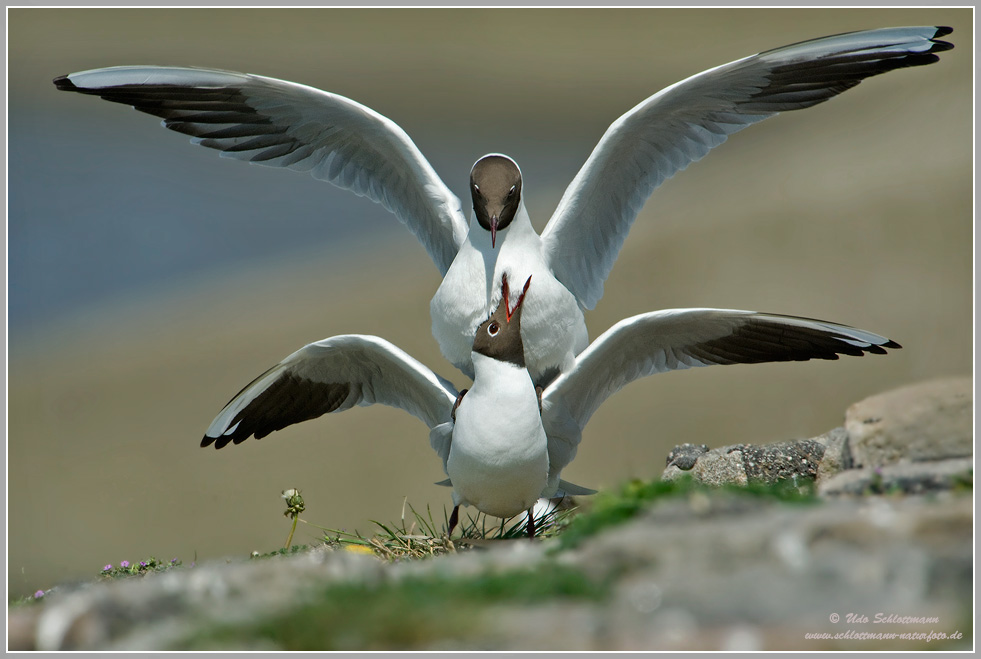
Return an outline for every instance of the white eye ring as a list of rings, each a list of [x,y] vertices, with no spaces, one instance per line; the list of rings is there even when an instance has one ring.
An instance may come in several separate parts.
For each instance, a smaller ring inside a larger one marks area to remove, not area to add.
[[[500,326],[497,322],[493,322],[488,325],[487,330],[488,334],[493,337],[498,334],[500,330]]]

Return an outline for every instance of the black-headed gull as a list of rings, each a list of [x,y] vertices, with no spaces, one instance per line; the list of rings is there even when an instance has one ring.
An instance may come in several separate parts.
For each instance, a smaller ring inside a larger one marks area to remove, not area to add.
[[[544,384],[574,363],[574,357],[589,344],[582,310],[593,308],[603,293],[603,286],[635,217],[654,188],[741,129],[783,111],[812,107],[854,86],[866,78],[898,68],[931,64],[952,44],[938,39],[953,30],[946,27],[900,27],[841,34],[774,49],[710,69],[670,86],[643,101],[611,124],[564,194],[541,236],[534,231],[524,205],[520,171],[512,159],[496,154],[479,159],[471,171],[470,190],[474,210],[468,223],[459,203],[404,131],[391,120],[345,97],[294,83],[260,76],[205,69],[129,66],[91,70],[60,77],[54,81],[59,89],[97,95],[163,118],[163,126],[191,136],[194,143],[219,150],[227,157],[306,172],[383,204],[424,244],[444,278],[431,303],[432,330],[445,357],[470,377],[475,374],[470,356],[475,331],[499,301],[501,276],[508,272],[516,282],[533,275],[535,283],[522,328],[527,366],[537,384]]]
[[[454,509],[450,522],[451,533],[461,504],[495,516],[509,517],[530,509],[539,497],[593,492],[560,479],[562,470],[573,460],[588,420],[604,400],[633,380],[657,373],[700,366],[837,358],[841,355],[886,354],[886,348],[899,348],[899,344],[873,333],[825,321],[747,311],[715,309],[672,309],[637,315],[615,324],[575,358],[573,365],[542,390],[536,386],[527,368],[520,323],[532,304],[527,282],[513,308],[504,295],[494,313],[479,326],[471,349],[475,375],[471,389],[462,391],[392,344],[376,336],[352,335],[336,336],[307,345],[255,379],[223,408],[207,430],[200,445],[219,448],[254,437],[258,439],[287,426],[358,405],[384,404],[405,409],[430,427],[430,443],[441,459],[453,490]]]

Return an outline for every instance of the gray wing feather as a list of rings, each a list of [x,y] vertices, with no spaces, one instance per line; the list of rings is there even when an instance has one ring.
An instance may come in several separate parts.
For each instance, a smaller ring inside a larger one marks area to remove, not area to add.
[[[564,194],[542,236],[546,257],[555,275],[587,309],[592,309],[603,294],[603,286],[634,220],[651,193],[666,180],[702,157],[737,131],[783,111],[812,107],[858,84],[862,79],[898,68],[930,64],[938,60],[936,53],[954,47],[936,38],[952,32],[950,28],[912,27],[865,31],[818,39],[771,50],[702,72],[665,89],[637,105],[610,126]]]
[[[221,151],[222,156],[262,165],[296,170],[365,196],[393,212],[423,244],[443,275],[466,237],[467,223],[458,199],[447,188],[405,132],[388,118],[347,98],[299,84],[255,75],[205,69],[145,66],[122,66],[74,73],[54,80],[59,89],[94,95],[161,117],[165,127],[191,136],[194,143]]]

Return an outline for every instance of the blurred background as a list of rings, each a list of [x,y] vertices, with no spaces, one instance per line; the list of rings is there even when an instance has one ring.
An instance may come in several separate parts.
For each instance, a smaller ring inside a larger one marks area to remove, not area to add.
[[[392,118],[408,132],[451,189],[464,200],[471,163],[489,151],[508,153],[522,166],[527,206],[539,231],[608,124],[641,100],[686,76],[762,50],[839,32],[897,25],[952,25],[955,47],[936,65],[881,75],[816,108],[781,115],[743,131],[658,190],[638,217],[596,309],[586,315],[592,338],[626,316],[661,308],[701,306],[752,309],[828,319],[881,333],[903,344],[903,351],[863,359],[689,370],[647,378],[612,397],[592,419],[567,480],[597,488],[660,475],[667,452],[678,443],[761,443],[814,436],[841,424],[845,407],[869,394],[931,377],[972,372],[972,10],[768,10],[291,10],[9,9],[8,16],[8,585],[11,596],[98,574],[103,565],[155,557],[190,561],[276,550],[289,532],[280,490],[301,488],[308,507],[302,518],[326,527],[373,532],[371,521],[398,522],[405,501],[441,519],[450,497],[424,425],[402,411],[378,406],[332,415],[218,451],[198,448],[202,433],[227,400],[259,373],[306,343],[341,333],[377,334],[392,341],[461,387],[470,383],[442,358],[431,335],[428,304],[441,278],[420,244],[382,207],[304,175],[225,160],[124,106],[56,91],[50,80],[61,74],[121,64],[192,65],[243,71],[296,81],[348,96]],[[316,541],[317,529],[300,524],[294,543]]]

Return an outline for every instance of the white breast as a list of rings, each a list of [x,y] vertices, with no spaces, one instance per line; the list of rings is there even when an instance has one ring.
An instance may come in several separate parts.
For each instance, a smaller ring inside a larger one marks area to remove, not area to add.
[[[582,311],[573,295],[553,275],[542,258],[539,236],[535,235],[535,251],[511,250],[503,252],[498,260],[495,281],[500,282],[501,276],[506,272],[512,284],[512,296],[518,295],[524,282],[531,276],[532,282],[522,307],[521,332],[527,368],[535,382],[540,382],[543,375],[555,369],[564,370],[570,368],[576,355],[588,346],[588,335]]]
[[[510,517],[530,508],[546,488],[548,475],[547,439],[541,421],[535,389],[525,369],[473,353],[476,376],[474,385],[464,398],[457,410],[447,470],[453,484],[455,504],[475,505],[481,512],[500,517]]]
[[[553,275],[544,258],[540,236],[534,231],[523,205],[505,235],[499,232],[497,249],[491,249],[486,231],[471,222],[471,234],[463,245],[431,302],[432,330],[444,357],[473,378],[473,367],[470,356],[475,329],[488,317],[500,300],[502,275],[508,273],[514,303],[525,281],[531,276],[532,282],[522,312],[522,333],[527,369],[537,383],[545,373],[555,369],[566,370],[576,355],[588,346],[588,336],[582,311],[576,299]]]

